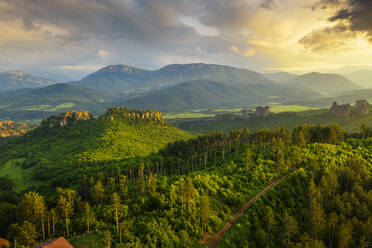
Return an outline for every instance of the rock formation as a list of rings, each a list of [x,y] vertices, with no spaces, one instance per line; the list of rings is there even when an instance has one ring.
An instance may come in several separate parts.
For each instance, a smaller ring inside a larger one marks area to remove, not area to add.
[[[364,100],[357,100],[355,104],[355,112],[362,115],[368,115],[369,111],[368,110],[369,105],[367,101],[368,100],[362,99]]]
[[[246,109],[241,111],[241,117],[245,119],[248,119],[252,117],[265,117],[269,115],[270,113],[270,107],[268,106],[263,107],[261,106],[257,106],[255,112],[249,111],[251,110],[246,110]]]
[[[338,105],[337,102],[333,102],[333,103],[330,110],[333,115],[340,117],[347,117],[351,115],[353,113],[361,115],[368,115],[369,111],[368,109],[369,107],[367,100],[357,100],[354,107],[353,107],[349,104]]]
[[[351,104],[346,104],[338,105],[338,103],[337,102],[333,102],[333,103],[330,110],[332,114],[338,117],[346,117],[350,116],[352,108],[350,105]]]
[[[156,122],[165,122],[162,118],[162,113],[160,112],[148,110],[150,111],[148,111],[130,110],[126,108],[114,107],[110,107],[104,115],[100,116],[99,120],[100,119],[106,120],[110,120],[112,121],[116,119],[120,119],[124,118],[130,120],[150,120]]]
[[[53,116],[48,118],[43,121],[43,125],[47,125],[50,127],[62,127],[67,125],[74,124],[80,121],[93,119],[93,118],[92,114],[88,111],[69,111],[56,115],[58,116]]]
[[[7,120],[3,121],[0,121],[0,137],[5,138],[5,137],[18,136],[22,135],[31,130],[30,126],[25,123],[10,121],[12,120]]]

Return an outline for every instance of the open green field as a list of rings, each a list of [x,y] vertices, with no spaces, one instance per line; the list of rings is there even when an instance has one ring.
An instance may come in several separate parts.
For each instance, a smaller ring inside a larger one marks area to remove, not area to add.
[[[315,125],[320,124],[324,126],[329,126],[333,124],[336,124],[340,126],[350,133],[359,132],[362,124],[364,124],[369,127],[372,126],[372,115],[352,115],[348,117],[335,117],[326,109],[321,109],[317,110],[314,110],[299,112],[290,111],[292,112],[283,111],[285,112],[276,113],[266,117],[245,119],[241,118],[232,118],[232,115],[227,115],[215,120],[209,121],[201,119],[197,119],[190,121],[177,120],[172,123],[181,129],[197,133],[205,133],[218,131],[227,132],[231,130],[247,127],[251,130],[274,129],[281,127],[284,127],[291,130],[298,125],[307,124]]]
[[[306,106],[296,105],[284,105],[276,104],[274,105],[270,105],[271,111],[274,113],[291,112],[301,112],[305,111],[321,109],[319,108]]]
[[[301,112],[305,111],[321,109],[319,108],[306,106],[296,105],[289,105],[273,104],[269,104],[271,112],[275,113],[288,112]],[[242,108],[222,109],[216,109],[211,111],[216,112],[223,112],[227,113],[229,112],[231,113],[235,112],[239,112],[245,109],[251,110],[253,111],[256,109],[252,107],[247,107],[249,108]]]
[[[22,161],[23,163],[24,158],[19,158],[21,159],[16,159],[10,160],[3,165],[5,166],[0,167],[0,176],[3,177],[9,178],[15,185],[15,191],[17,192],[21,192],[35,185],[36,182],[32,181],[30,177],[34,168],[30,168],[26,169],[22,168],[21,163]]]
[[[242,110],[246,109],[254,111],[256,109],[252,107],[248,107],[246,108],[238,108],[218,109],[198,110],[189,112],[173,113],[165,113],[164,116],[165,119],[189,119],[196,118],[213,117],[218,114],[235,113],[241,112]],[[274,113],[291,112],[300,112],[312,110],[317,110],[321,108],[296,105],[288,105],[272,104],[271,106],[270,104],[271,111]]]
[[[163,115],[164,119],[183,119],[196,118],[213,117],[216,115],[212,114],[207,114],[196,112],[185,112],[183,113],[168,113]]]

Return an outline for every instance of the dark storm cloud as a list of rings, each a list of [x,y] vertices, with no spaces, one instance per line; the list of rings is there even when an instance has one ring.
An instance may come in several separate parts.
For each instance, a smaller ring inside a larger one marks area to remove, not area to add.
[[[277,1],[275,0],[263,0],[261,4],[260,3],[260,7],[267,9],[269,9],[269,10],[273,8],[277,3]]]
[[[19,29],[20,25],[32,39],[23,38],[16,36],[7,43],[0,43],[0,71],[4,70],[46,67],[58,67],[66,65],[101,65],[116,63],[134,63],[138,66],[156,67],[172,61],[172,57],[180,63],[184,57],[185,62],[199,60],[205,62],[220,58],[226,58],[226,63],[231,63],[236,56],[229,52],[229,47],[236,45],[246,46],[242,41],[231,34],[240,32],[248,27],[245,25],[251,21],[252,15],[257,7],[272,8],[274,0],[261,0],[264,2],[256,2],[254,7],[249,0],[189,0],[0,0],[0,30],[2,24],[6,23],[9,27],[14,26]],[[207,36],[198,31],[198,27],[186,25],[182,20],[184,16],[194,18],[205,26],[215,28],[220,35]]]
[[[63,28],[68,31],[69,37],[75,39],[91,38],[93,36],[100,38],[121,38],[137,40],[156,39],[176,37],[185,38],[189,35],[192,35],[192,30],[181,24],[178,20],[177,13],[181,8],[188,12],[193,6],[192,1],[184,4],[166,4],[162,5],[154,4],[154,1],[106,0],[43,0],[5,0],[6,8],[0,8],[0,19],[7,21],[17,20],[21,20],[26,29],[36,29],[41,25],[54,25]]]
[[[226,32],[233,32],[240,31],[244,28],[246,24],[250,22],[256,6],[252,6],[248,1],[242,0],[236,0],[232,1],[226,0],[205,0],[203,15],[199,18],[203,23],[210,26],[214,26]]]
[[[371,17],[372,9],[372,0],[350,0],[346,1],[334,0],[323,0],[317,5],[324,8],[330,7],[333,8],[341,6],[341,9],[338,9],[336,13],[328,19],[332,22],[345,21],[349,23],[349,29],[352,31],[361,32],[365,32],[370,37],[370,41],[372,41],[372,15]]]
[[[312,10],[321,9],[327,9],[335,12],[330,16],[328,17],[328,21],[333,25],[327,27],[314,30],[299,40],[299,43],[305,47],[313,51],[324,51],[345,48],[347,43],[359,34],[366,35],[370,42],[372,42],[372,0],[320,0],[312,6]]]
[[[348,27],[342,24],[334,26],[315,30],[303,37],[299,42],[304,47],[313,51],[328,51],[338,49],[346,46],[349,40],[355,37],[354,33],[350,31]]]

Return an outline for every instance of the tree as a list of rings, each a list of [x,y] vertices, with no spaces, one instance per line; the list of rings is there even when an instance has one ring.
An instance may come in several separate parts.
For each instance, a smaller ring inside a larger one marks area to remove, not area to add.
[[[109,180],[109,181],[111,185],[111,192],[114,192],[115,190],[115,178],[114,177],[110,177]]]
[[[289,247],[291,243],[291,234],[297,230],[297,222],[295,218],[290,215],[289,215],[287,210],[285,210],[283,218],[283,236],[282,247],[283,247],[285,243],[285,247]]]
[[[318,239],[319,235],[322,233],[326,226],[326,220],[324,211],[320,203],[320,199],[319,192],[316,188],[315,184],[313,180],[311,180],[309,187],[309,195],[310,201],[309,212],[309,216],[310,232],[313,239]]]
[[[365,123],[363,123],[360,128],[361,130],[362,138],[363,140],[366,136],[368,129]]]
[[[302,164],[301,150],[297,147],[293,147],[292,150],[291,156],[292,166],[293,164],[296,168],[297,167]]]
[[[105,248],[110,248],[111,246],[111,241],[112,237],[111,239],[111,234],[109,230],[106,230],[104,233],[104,238]]]
[[[68,189],[57,188],[58,194],[59,194],[58,205],[60,210],[65,218],[65,221],[66,235],[69,236],[69,218],[70,216],[73,212],[74,203],[74,199],[76,195],[76,193],[74,190]]]
[[[90,228],[92,213],[91,208],[89,204],[89,202],[85,202],[84,207],[86,222],[87,228],[87,232],[90,233]]]
[[[126,196],[128,192],[128,188],[126,182],[127,184],[127,177],[123,175],[120,177],[120,181],[119,183],[120,187],[120,191],[122,195],[122,196]]]
[[[102,183],[101,180],[98,180],[96,184],[94,186],[92,190],[92,194],[95,199],[97,204],[101,203],[102,200],[104,195],[104,188]]]
[[[209,198],[208,195],[202,195],[200,201],[201,220],[202,226],[202,231],[203,231],[208,222],[209,218],[210,210]]]
[[[40,221],[40,226],[43,239],[44,241],[45,239],[45,225],[44,220],[46,208],[43,196],[40,195],[36,192],[34,192],[30,191],[25,194],[22,203],[24,210],[26,218],[34,225],[34,229],[38,224],[39,219]]]
[[[50,211],[50,213],[49,213],[52,219],[52,235],[55,236],[55,226],[57,219],[57,214],[55,209],[53,207]]]
[[[144,165],[142,162],[139,167],[139,171],[140,183],[139,181],[140,185],[140,193],[144,193],[145,188],[144,181]]]
[[[21,225],[17,224],[12,224],[10,227],[10,231],[9,236],[13,239],[16,244],[23,246],[28,247],[32,246],[36,244],[37,232],[36,232],[33,224],[27,221],[24,221]]]
[[[115,192],[114,194],[113,192],[112,199],[112,206],[114,210],[115,216],[116,227],[116,231],[119,232],[119,218],[118,214],[120,203],[120,196]]]
[[[186,197],[188,205],[188,211],[190,211],[191,201],[193,194],[195,190],[195,188],[192,182],[192,178],[188,177],[186,182],[185,189]]]
[[[339,228],[338,235],[338,243],[340,248],[345,248],[350,247],[350,245],[352,241],[352,231],[353,231],[351,223],[342,223]]]
[[[335,231],[335,228],[338,222],[338,217],[336,213],[334,212],[333,212],[329,215],[328,222],[328,233],[329,231],[328,243],[329,247],[333,247]]]
[[[252,153],[249,147],[248,149],[247,147],[246,152],[246,167],[247,169],[251,166],[252,162]]]
[[[274,223],[275,222],[274,215],[274,214],[271,208],[269,207],[268,206],[266,210],[265,221],[267,225],[267,235],[266,246],[267,248],[269,247],[270,233],[271,227]]]
[[[180,177],[179,184],[179,189],[181,204],[181,212],[183,213],[184,206],[185,194],[185,184],[183,176],[181,179]]]
[[[302,130],[298,132],[297,132],[294,137],[296,138],[294,138],[295,140],[295,144],[298,146],[302,147],[306,145],[306,140],[304,132]]]

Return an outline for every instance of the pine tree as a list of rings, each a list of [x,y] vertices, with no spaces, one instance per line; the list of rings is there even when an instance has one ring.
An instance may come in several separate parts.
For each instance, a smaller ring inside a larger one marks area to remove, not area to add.
[[[115,216],[116,227],[116,231],[119,232],[119,218],[118,214],[120,203],[120,196],[115,192],[114,194],[113,192],[112,199],[112,206],[114,210]]]
[[[70,216],[73,212],[74,203],[74,199],[76,195],[76,192],[70,189],[67,189],[57,188],[58,194],[59,194],[58,205],[65,219],[65,221],[66,235],[69,236],[69,218]]]
[[[102,183],[101,180],[98,180],[94,187],[93,186],[92,193],[93,197],[97,200],[96,201],[97,204],[101,203],[102,200],[104,195],[104,188]]]
[[[200,201],[201,220],[202,226],[202,231],[203,231],[205,227],[208,223],[210,211],[210,206],[209,199],[208,195],[202,195]]]
[[[89,202],[85,202],[84,206],[85,214],[87,228],[87,232],[90,233],[90,228],[91,218],[92,212],[90,207]]]

